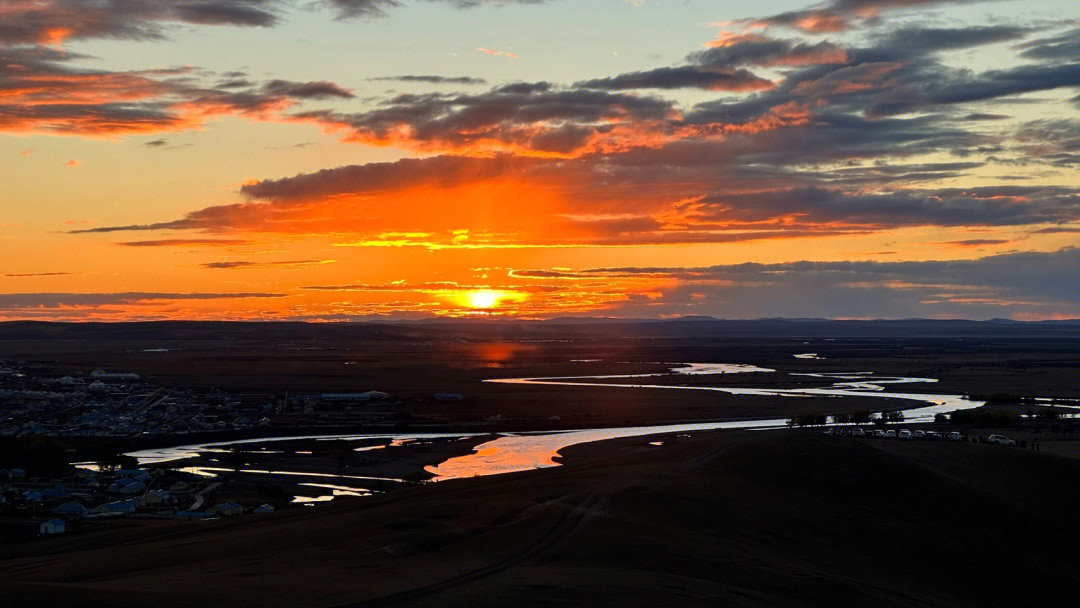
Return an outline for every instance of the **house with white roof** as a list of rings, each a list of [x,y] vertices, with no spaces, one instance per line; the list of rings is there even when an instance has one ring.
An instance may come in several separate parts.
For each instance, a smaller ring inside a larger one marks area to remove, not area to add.
[[[39,531],[41,535],[63,534],[66,530],[66,525],[63,519],[54,518],[40,524]]]

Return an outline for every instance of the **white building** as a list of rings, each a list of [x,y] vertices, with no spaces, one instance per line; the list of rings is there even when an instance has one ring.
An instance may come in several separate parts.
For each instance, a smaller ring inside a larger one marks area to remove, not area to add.
[[[66,525],[64,521],[60,519],[51,519],[40,524],[39,531],[41,535],[61,534],[66,531]]]
[[[239,515],[243,513],[243,509],[242,506],[235,502],[228,502],[224,503],[220,503],[209,510],[210,513],[228,516]]]
[[[96,379],[105,380],[130,381],[136,381],[140,378],[138,374],[132,373],[110,373],[101,369],[97,369],[90,373],[90,376]]]

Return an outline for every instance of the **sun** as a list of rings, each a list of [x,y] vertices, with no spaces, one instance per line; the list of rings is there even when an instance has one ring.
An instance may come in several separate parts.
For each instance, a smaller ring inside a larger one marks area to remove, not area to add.
[[[469,292],[465,296],[466,301],[471,308],[481,310],[490,309],[498,305],[499,301],[502,297],[500,293],[490,290],[478,290]]]

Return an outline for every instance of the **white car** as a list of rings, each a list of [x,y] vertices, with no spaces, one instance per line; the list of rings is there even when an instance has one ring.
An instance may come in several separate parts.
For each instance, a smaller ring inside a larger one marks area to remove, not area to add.
[[[947,439],[950,441],[962,441],[963,439],[962,435],[958,432],[954,431],[947,434]]]
[[[913,437],[917,439],[927,438],[927,432],[922,430],[915,430],[913,433]]]
[[[850,437],[855,437],[862,438],[866,436],[865,431],[861,428],[855,428],[850,431]]]
[[[890,429],[885,431],[885,435],[883,435],[887,438],[895,438],[897,437],[897,433],[894,429]]]
[[[911,431],[907,429],[901,429],[897,435],[898,438],[902,440],[910,440],[914,437]]]
[[[1016,442],[1011,439],[1001,435],[996,435],[992,434],[987,438],[987,442],[1002,445],[1016,447]]]

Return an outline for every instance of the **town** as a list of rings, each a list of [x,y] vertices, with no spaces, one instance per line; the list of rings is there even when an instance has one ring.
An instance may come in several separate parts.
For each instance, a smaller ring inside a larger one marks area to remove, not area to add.
[[[232,394],[218,390],[198,391],[157,386],[134,373],[97,370],[87,373],[63,373],[46,365],[0,362],[0,436],[117,437],[134,437],[239,431],[272,427],[354,427],[360,425],[396,424],[405,414],[394,409],[402,404],[392,401],[387,393],[377,391],[304,395]]]
[[[5,538],[10,540],[67,533],[70,526],[83,531],[108,526],[108,521],[123,517],[148,518],[205,519],[250,513],[257,514],[273,512],[275,507],[267,503],[245,508],[235,501],[208,502],[207,496],[223,484],[217,482],[202,480],[197,476],[167,469],[120,469],[113,464],[99,467],[49,471],[18,469],[0,470],[0,510],[4,515]]]
[[[297,494],[312,479],[275,477],[259,479],[239,474],[230,476],[165,467],[140,468],[137,460],[121,453],[134,448],[198,440],[216,440],[399,425],[408,415],[401,410],[402,403],[379,391],[294,395],[244,394],[159,386],[131,372],[109,372],[99,369],[86,373],[58,369],[42,363],[0,361],[0,507],[7,541],[109,526],[121,516],[132,518],[202,519],[271,512],[284,505],[309,505],[338,496],[364,496],[399,484],[374,484],[376,488],[355,487]]]

